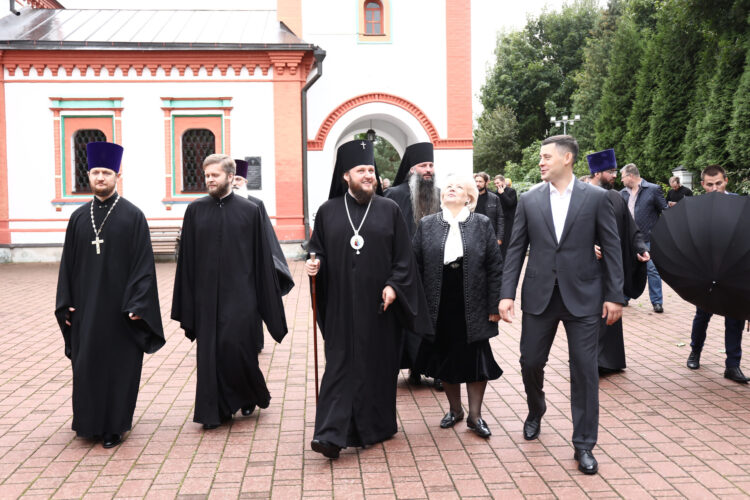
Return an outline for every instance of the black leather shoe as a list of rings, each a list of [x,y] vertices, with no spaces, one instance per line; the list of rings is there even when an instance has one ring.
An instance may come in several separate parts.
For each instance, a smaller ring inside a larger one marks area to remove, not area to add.
[[[120,434],[104,434],[102,441],[102,446],[107,449],[112,448],[118,445],[122,442],[122,438]]]
[[[730,367],[725,369],[724,376],[726,378],[732,380],[736,382],[743,383],[747,384],[750,380],[750,379],[745,376],[744,375],[739,366],[735,367]]]
[[[413,371],[410,370],[408,379],[407,380],[408,384],[413,385],[421,385],[421,376],[422,375],[417,372]]]
[[[332,443],[325,441],[316,440],[312,440],[311,445],[312,450],[316,452],[321,454],[330,459],[335,459],[339,458],[339,454],[341,449],[340,447]]]
[[[217,428],[221,425],[219,424],[203,424],[203,429],[206,430],[212,430]]]
[[[576,448],[574,455],[574,459],[579,461],[578,470],[585,474],[590,475],[596,474],[598,471],[598,464],[591,451],[592,450],[587,450]]]
[[[700,360],[701,352],[692,350],[687,360],[686,364],[688,368],[694,370],[699,369],[700,365]]]
[[[459,421],[463,420],[464,416],[464,412],[460,410],[460,413],[456,413],[452,411],[448,411],[442,419],[440,423],[440,428],[450,428],[454,426]]]
[[[659,313],[663,313],[664,311],[662,304],[653,304],[653,308],[654,312]]]
[[[435,380],[434,378],[434,389],[438,391],[443,391],[444,389],[443,384],[441,380],[436,378]]]
[[[485,421],[481,418],[477,418],[475,422],[473,422],[469,419],[467,419],[467,427],[473,431],[474,433],[483,438],[488,438],[491,436],[491,432],[488,427]]]
[[[524,423],[523,433],[524,439],[529,440],[534,440],[539,436],[541,424],[541,416],[534,418],[529,416]]]
[[[244,416],[250,416],[253,412],[255,408],[255,405],[249,405],[251,406],[243,407],[241,410],[241,414]]]

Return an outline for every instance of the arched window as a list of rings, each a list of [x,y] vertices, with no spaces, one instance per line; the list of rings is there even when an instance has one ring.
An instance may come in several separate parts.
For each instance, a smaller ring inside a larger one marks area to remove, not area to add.
[[[370,35],[379,35],[383,34],[383,4],[378,0],[365,0],[365,34]]]
[[[105,133],[98,129],[80,129],[74,133],[73,139],[74,161],[74,174],[73,193],[92,193],[89,183],[87,153],[86,145],[91,142],[98,142],[107,141]]]
[[[183,192],[206,192],[205,181],[202,166],[204,159],[209,155],[215,153],[215,135],[208,129],[201,128],[199,129],[189,129],[185,131],[182,137],[182,160]]]

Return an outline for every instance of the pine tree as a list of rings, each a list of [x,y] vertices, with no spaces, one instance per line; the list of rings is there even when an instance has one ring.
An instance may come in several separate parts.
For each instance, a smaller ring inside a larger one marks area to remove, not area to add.
[[[656,90],[654,94],[649,122],[649,132],[645,145],[643,165],[639,165],[644,177],[654,182],[668,180],[672,170],[679,165],[681,149],[690,117],[688,109],[695,90],[695,68],[697,64],[702,38],[700,27],[688,14],[686,9],[679,0],[673,0],[661,10],[654,40],[654,47],[659,56],[659,63],[656,69]]]
[[[750,42],[746,42],[747,49],[743,73],[733,100],[733,111],[730,129],[727,140],[727,150],[731,161],[737,169],[729,174],[735,191],[746,193],[750,193],[750,71]]]
[[[610,62],[609,73],[604,82],[601,100],[599,104],[599,113],[595,125],[595,149],[613,148],[617,151],[624,153],[624,145],[627,121],[635,95],[636,86],[632,82],[639,69],[643,50],[641,37],[635,23],[628,15],[619,19],[610,54]]]
[[[649,117],[651,113],[654,92],[656,87],[655,73],[660,61],[660,56],[655,38],[650,32],[646,31],[642,35],[646,40],[642,61],[636,77],[635,95],[631,109],[628,116],[626,132],[623,141],[624,156],[620,157],[624,163],[634,163],[639,167],[643,165],[644,159],[645,142],[649,132]]]
[[[701,151],[697,159],[698,165],[702,167],[709,164],[718,164],[723,165],[725,169],[731,170],[730,158],[726,146],[726,142],[731,126],[734,99],[744,67],[745,59],[745,52],[742,40],[734,36],[720,41],[716,67],[713,78],[709,84],[709,97],[704,117],[698,130],[699,134],[698,141]]]

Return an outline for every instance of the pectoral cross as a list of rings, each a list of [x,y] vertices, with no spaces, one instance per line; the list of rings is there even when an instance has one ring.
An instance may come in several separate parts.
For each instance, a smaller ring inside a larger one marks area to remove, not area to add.
[[[91,241],[92,246],[93,245],[96,245],[96,253],[99,254],[100,254],[100,244],[104,243],[104,240],[99,238],[99,236],[97,235],[95,240]]]
[[[365,142],[361,142],[362,149],[365,150],[366,148],[366,144]]]

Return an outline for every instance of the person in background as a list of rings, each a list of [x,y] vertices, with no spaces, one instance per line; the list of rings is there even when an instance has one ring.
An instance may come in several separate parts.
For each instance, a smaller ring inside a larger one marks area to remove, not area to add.
[[[692,191],[688,188],[681,185],[679,177],[674,176],[669,179],[669,183],[671,188],[668,192],[666,198],[667,203],[669,207],[675,206],[674,205],[686,196],[691,196],[693,195]]]
[[[513,224],[518,200],[517,194],[515,189],[511,187],[510,180],[501,175],[496,175],[494,179],[494,183],[498,197],[502,206],[504,221],[504,229],[503,242],[501,245],[501,252],[504,260],[512,233]]]
[[[644,238],[646,245],[650,252],[650,238],[651,232],[663,211],[668,207],[660,187],[641,178],[637,165],[630,163],[621,169],[622,181],[625,186],[620,192],[627,204],[628,208]],[[649,294],[654,312],[663,313],[663,301],[662,282],[658,272],[653,262],[648,260],[647,267]]]
[[[484,172],[474,173],[474,179],[479,194],[476,203],[475,213],[487,216],[493,224],[498,244],[502,244],[504,236],[504,219],[502,206],[497,195],[488,190],[489,179],[489,175]]]
[[[742,352],[741,346],[744,320],[725,317],[725,348],[726,356],[724,377],[735,382],[746,384],[750,379],[744,375],[740,367]],[[700,358],[706,337],[708,324],[713,314],[696,307],[696,313],[693,320],[691,335],[691,352],[687,361],[687,367],[694,370],[700,368]],[[718,165],[709,165],[701,172],[701,184],[707,193],[734,194],[726,191],[728,178],[724,169]]]

